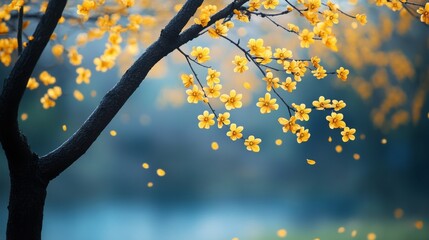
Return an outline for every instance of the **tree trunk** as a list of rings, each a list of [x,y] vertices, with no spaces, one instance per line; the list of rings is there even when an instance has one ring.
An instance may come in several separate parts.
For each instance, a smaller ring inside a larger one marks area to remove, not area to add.
[[[9,216],[7,225],[6,240],[41,240],[41,235],[43,216],[43,212],[45,201],[48,182],[41,177],[38,168],[37,161],[32,161],[25,161],[27,166],[22,166],[21,171],[10,174],[11,186],[8,210],[9,210]]]

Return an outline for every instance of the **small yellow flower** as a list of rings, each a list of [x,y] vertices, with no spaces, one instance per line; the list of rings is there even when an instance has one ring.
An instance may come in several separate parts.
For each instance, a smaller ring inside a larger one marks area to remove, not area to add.
[[[243,57],[236,55],[232,63],[235,64],[234,72],[242,73],[247,70],[248,70],[248,65],[247,67],[248,60],[244,57]]]
[[[313,40],[314,34],[314,33],[309,31],[308,29],[304,29],[299,36],[300,41],[300,46],[303,48],[309,48],[310,44],[314,43],[314,38]]]
[[[223,112],[225,113],[221,113],[218,115],[217,122],[218,128],[222,128],[224,124],[225,125],[229,125],[230,123],[230,119],[229,121],[230,115],[230,113],[228,112]]]
[[[339,100],[332,100],[332,105],[331,105],[334,109],[334,111],[338,111],[344,108],[345,106],[346,108],[346,104],[343,100],[337,101]]]
[[[317,68],[321,65],[320,64],[321,59],[319,57],[315,56],[313,57],[311,57],[311,62],[314,67]]]
[[[208,84],[210,83],[214,84],[212,83],[220,83],[220,81],[219,77],[221,73],[213,69],[209,68],[208,67],[207,75],[206,79]]]
[[[387,2],[386,5],[389,8],[393,11],[397,11],[401,10],[403,6],[401,2],[398,0],[391,0]]]
[[[64,46],[60,44],[57,44],[53,46],[51,50],[53,55],[56,57],[60,57],[63,54],[64,50]]]
[[[195,48],[194,46],[192,49],[191,56],[195,57],[196,59],[199,63],[203,63],[209,60],[210,58],[209,53],[210,55],[210,49],[206,47],[203,48],[199,46]]]
[[[256,138],[252,135],[251,135],[245,140],[244,145],[247,147],[245,148],[249,151],[258,152],[260,151],[259,143],[260,144],[262,140],[260,138]]]
[[[254,40],[256,39],[251,38],[248,42],[247,48],[248,47],[250,51],[250,53],[251,55],[258,56],[262,55],[265,50],[265,47],[263,46],[264,42],[264,40],[259,38],[259,39]]]
[[[220,96],[220,100],[224,103],[225,103],[225,107],[228,111],[229,110],[242,107],[242,101],[241,103],[242,95],[243,94],[237,94],[235,90],[233,90],[235,89],[231,90],[229,95],[227,94],[223,94]]]
[[[78,52],[76,48],[71,48],[70,50],[69,48],[68,56],[70,64],[74,65],[75,66],[80,65],[82,61],[83,56],[80,54]]]
[[[215,115],[213,113],[211,114],[210,115],[208,111],[204,111],[203,114],[198,116],[199,124],[198,122],[198,127],[202,129],[209,129],[210,127],[211,126],[215,124],[215,123],[214,119],[213,119]]]
[[[249,6],[248,10],[252,12],[255,11],[257,11],[260,7],[261,5],[260,0],[250,0],[249,2]]]
[[[271,99],[271,97],[270,93],[265,93],[265,94],[264,98],[259,98],[259,100],[256,104],[256,106],[260,108],[260,110],[261,114],[265,114],[269,113],[273,110],[278,110],[279,106],[276,102],[276,99]]]
[[[292,80],[290,77],[287,77],[285,81],[281,83],[281,88],[285,90],[286,91],[291,92],[296,89],[296,86],[297,82],[293,81]]]
[[[33,90],[39,87],[39,84],[34,77],[30,77],[26,87],[30,89],[31,90]]]
[[[208,98],[216,98],[220,96],[220,90],[222,89],[222,85],[220,84],[208,83],[208,87],[205,87],[203,88]]]
[[[276,48],[275,51],[276,52],[272,55],[277,59],[277,63],[282,65],[285,59],[289,59],[293,57],[292,51],[285,48]]]
[[[57,86],[56,86],[52,88],[49,88],[47,91],[48,96],[52,99],[55,100],[62,95],[62,91],[61,87]]]
[[[216,39],[217,38],[219,38],[219,36],[227,36],[227,33],[229,29],[226,25],[223,24],[221,20],[217,21],[216,22],[214,28],[212,28],[208,29],[208,32],[209,36]]]
[[[263,2],[262,3],[265,9],[275,9],[279,3],[279,0],[266,0]]]
[[[346,142],[350,140],[352,141],[356,139],[355,138],[354,134],[356,133],[356,129],[352,128],[350,129],[349,127],[345,127],[343,130],[342,132],[341,130],[342,140],[344,142]]]
[[[44,71],[40,73],[39,78],[42,83],[46,86],[48,85],[55,84],[56,82],[56,78],[51,75],[46,71]]]
[[[296,109],[295,116],[298,119],[302,121],[308,121],[309,119],[309,113],[313,110],[310,108],[306,108],[306,106],[307,105],[303,104],[298,105],[293,103],[292,106]]]
[[[275,89],[279,87],[279,79],[278,77],[274,77],[273,73],[271,71],[267,71],[267,72],[264,78],[263,79],[266,83],[266,89],[267,91],[271,91],[273,87]]]
[[[192,103],[194,104],[198,103],[198,102],[203,100],[203,93],[200,89],[199,91],[198,87],[195,85],[194,84],[192,89],[187,89],[186,92],[188,96],[187,99],[188,103]]]
[[[323,14],[325,18],[325,23],[329,26],[333,26],[333,24],[337,24],[339,23],[338,16],[339,18],[339,14],[337,13],[335,13],[329,10],[325,10],[323,13]]]
[[[331,129],[338,128],[345,128],[346,126],[345,122],[343,120],[343,114],[339,113],[332,112],[330,116],[326,116],[326,120],[329,122],[329,126]]]
[[[331,103],[330,105],[331,100],[329,99],[325,99],[325,97],[324,96],[320,96],[318,100],[319,101],[313,101],[312,103],[314,107],[318,110],[323,110],[329,108],[331,108]]]
[[[355,16],[357,21],[362,25],[365,25],[367,22],[367,18],[365,14],[356,14],[356,16]]]
[[[349,73],[349,70],[345,69],[342,67],[341,67],[336,71],[337,73],[337,77],[342,80],[345,81],[346,81]]]
[[[324,66],[319,66],[316,70],[310,71],[313,73],[313,77],[314,76],[318,79],[322,79],[327,76],[326,71],[323,67]]]
[[[210,21],[210,15],[207,13],[201,13],[198,18],[194,18],[194,23],[198,25],[201,25],[202,27],[206,27]]]
[[[109,57],[107,57],[104,55],[101,56],[96,58],[94,58],[93,63],[94,63],[96,67],[96,71],[103,72],[105,72],[114,67],[115,63],[114,59]]]
[[[309,132],[309,130],[304,128],[305,127],[300,127],[297,131],[296,135],[297,137],[297,141],[298,143],[307,142],[311,135]]]
[[[429,24],[429,2],[426,3],[424,8],[420,7],[417,11],[417,13],[421,15],[420,17],[420,21],[426,24]]]
[[[231,140],[235,141],[242,138],[242,132],[244,128],[243,126],[238,126],[234,123],[230,125],[230,131],[229,131],[225,134],[232,139]]]
[[[90,83],[91,72],[90,69],[86,69],[82,67],[80,67],[76,69],[76,72],[78,75],[76,79],[76,83],[79,84],[83,83],[88,84]]]
[[[249,18],[248,15],[247,15],[244,13],[236,9],[234,9],[233,12],[235,15],[235,16],[239,21],[244,22],[249,22]]]
[[[48,109],[55,106],[56,104],[56,102],[49,98],[48,94],[44,94],[44,96],[40,99],[40,103],[41,102],[44,109]]]
[[[182,74],[181,77],[181,79],[185,88],[188,88],[194,85],[194,78],[192,74]]]
[[[282,129],[285,133],[289,131],[290,131],[295,134],[296,132],[300,127],[297,123],[296,125],[296,120],[297,120],[295,116],[291,116],[289,120],[285,118],[281,118],[283,117],[278,118],[278,122],[282,125]]]

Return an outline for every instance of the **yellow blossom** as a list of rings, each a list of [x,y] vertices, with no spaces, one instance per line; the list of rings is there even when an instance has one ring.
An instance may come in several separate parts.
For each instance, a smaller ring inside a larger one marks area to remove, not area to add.
[[[220,96],[220,90],[222,89],[222,85],[220,84],[208,83],[208,87],[205,87],[203,88],[208,98],[216,98]]]
[[[322,79],[327,76],[326,71],[323,67],[324,66],[319,66],[316,70],[310,71],[313,73],[313,77],[314,76],[318,79]]]
[[[44,71],[40,73],[39,78],[42,83],[46,86],[52,84],[54,84],[56,82],[56,78],[51,75],[46,71]]]
[[[305,127],[301,127],[297,130],[296,134],[297,138],[297,141],[298,143],[307,142],[311,135],[309,132],[309,130],[304,128]]]
[[[238,126],[234,123],[230,125],[230,132],[229,130],[226,134],[231,140],[235,141],[242,138],[242,132],[244,128],[243,126]]]
[[[86,0],[84,0],[82,3],[77,5],[77,13],[78,15],[82,15],[84,17],[88,17],[89,15],[90,10],[92,10],[96,8],[96,5],[94,1]]]
[[[74,65],[75,66],[80,65],[82,61],[83,56],[80,54],[78,52],[76,48],[70,48],[68,54],[70,64]]]
[[[236,55],[233,60],[232,63],[235,64],[234,72],[242,73],[247,70],[248,70],[248,65],[247,67],[248,60],[244,57],[243,57]]]
[[[285,81],[281,83],[281,88],[289,92],[291,92],[296,89],[296,86],[297,82],[293,81],[292,81],[291,77],[287,77]]]
[[[332,99],[332,105],[331,105],[334,109],[334,111],[338,111],[342,109],[346,106],[346,103],[342,100],[339,101],[334,99],[333,101]]]
[[[341,67],[336,71],[337,73],[337,77],[342,80],[345,81],[346,81],[349,73],[349,70],[345,69],[342,67]]]
[[[338,128],[345,128],[346,126],[345,122],[343,120],[343,114],[334,112],[332,112],[330,116],[326,116],[326,120],[329,122],[329,126],[331,129]]]
[[[325,18],[325,23],[329,26],[333,26],[333,24],[337,24],[339,23],[338,16],[339,18],[339,14],[337,13],[335,13],[329,10],[325,10],[323,13],[323,14]]]
[[[219,21],[216,21],[214,28],[212,28],[208,29],[208,32],[209,36],[216,39],[217,38],[219,38],[219,36],[227,36],[227,33],[229,29],[226,25],[223,24],[221,20],[217,20]]]
[[[223,94],[220,96],[220,100],[224,103],[225,103],[225,107],[228,111],[229,110],[242,107],[242,101],[241,103],[242,95],[243,94],[237,94],[235,90],[233,90],[235,89],[231,90],[229,95],[227,94]]]
[[[244,22],[249,22],[249,17],[247,15],[240,11],[236,9],[234,9],[233,12],[235,15],[235,16],[239,21]]]
[[[272,72],[271,71],[267,71],[266,75],[263,79],[266,83],[266,89],[267,91],[271,91],[273,87],[275,89],[279,87],[279,79],[278,77],[274,77]]]
[[[426,24],[429,24],[429,2],[426,3],[424,8],[420,7],[419,8],[417,11],[417,13],[421,15],[420,17],[420,21]]]
[[[282,129],[285,133],[289,131],[290,131],[295,134],[296,132],[300,127],[297,123],[296,125],[296,120],[297,120],[295,116],[291,116],[289,120],[285,118],[282,117],[278,118],[278,122],[282,125]]]
[[[387,2],[386,5],[389,8],[393,11],[397,11],[401,10],[403,6],[402,7],[402,3],[398,0],[391,0]]]
[[[194,23],[198,25],[201,25],[202,27],[206,27],[210,21],[210,15],[207,13],[201,13],[198,18],[194,18]]]
[[[94,63],[96,67],[96,71],[105,72],[110,69],[114,67],[115,63],[114,59],[113,59],[109,57],[105,57],[107,56],[103,55],[99,57],[98,57],[93,60],[93,64]]]
[[[262,55],[265,50],[265,47],[263,46],[264,42],[264,40],[259,38],[259,39],[254,40],[256,39],[251,38],[248,42],[247,48],[248,47],[250,51],[250,53],[251,55],[258,56]]]
[[[309,0],[305,2],[304,1],[304,5],[308,8],[308,11],[313,12],[317,12],[321,5],[321,0]]]
[[[209,129],[210,127],[211,126],[215,124],[215,123],[214,119],[213,119],[215,115],[212,112],[210,115],[208,111],[204,111],[203,114],[198,116],[199,124],[198,122],[198,127],[202,129]]]
[[[187,89],[186,91],[187,95],[188,95],[187,100],[189,103],[193,103],[195,104],[199,102],[197,101],[202,101],[203,99],[203,92],[201,90],[200,91],[196,85],[193,85],[192,91],[191,89]]]
[[[355,138],[354,134],[356,133],[356,129],[352,128],[350,129],[349,127],[345,127],[343,130],[342,132],[341,130],[342,140],[344,142],[346,142],[350,140],[352,141],[356,139]]]
[[[357,21],[362,25],[365,25],[367,22],[367,18],[365,14],[356,14],[356,16],[355,16]]]
[[[228,112],[223,112],[225,113],[221,113],[218,115],[217,122],[218,128],[222,128],[224,124],[225,125],[229,125],[230,123],[230,119],[229,121],[230,115],[230,113]]]
[[[307,105],[303,104],[298,105],[294,103],[291,105],[296,109],[295,113],[295,117],[298,119],[302,121],[308,121],[309,119],[309,113],[312,111],[311,108],[306,108],[306,106]]]
[[[262,2],[263,5],[265,9],[275,9],[279,3],[279,0],[266,0]]]
[[[209,53],[210,55],[210,49],[206,47],[203,48],[199,46],[195,48],[194,46],[192,49],[191,56],[195,57],[196,59],[199,63],[203,63],[209,60],[210,58]]]
[[[317,68],[321,65],[320,64],[321,59],[319,57],[315,56],[313,57],[311,57],[311,62],[314,67]]]
[[[260,110],[261,114],[265,114],[269,113],[273,110],[278,110],[279,106],[276,102],[276,100],[275,98],[271,99],[271,94],[266,92],[264,98],[259,98],[259,100],[256,104],[256,106],[260,108]]]
[[[208,69],[206,79],[208,84],[210,83],[214,84],[212,83],[220,83],[220,81],[219,77],[221,73],[213,69],[209,68]]]
[[[63,53],[64,49],[64,46],[60,44],[57,44],[53,46],[51,50],[53,55],[56,57],[60,57]]]
[[[257,11],[260,7],[261,5],[260,0],[250,0],[249,2],[249,6],[248,10],[252,12],[255,11]]]
[[[246,148],[248,151],[259,152],[260,150],[259,144],[260,144],[262,140],[260,138],[256,138],[252,135],[251,135],[244,141],[244,146],[245,144]]]
[[[53,100],[49,98],[48,94],[46,94],[40,99],[40,103],[41,102],[44,109],[48,109],[55,106],[56,104],[54,100],[53,102]]]
[[[320,96],[318,100],[319,101],[313,101],[312,103],[314,107],[318,110],[323,110],[329,108],[331,108],[331,103],[330,105],[331,100],[329,99],[325,99],[325,97],[324,96]]]
[[[188,88],[194,85],[194,78],[192,74],[183,74],[181,75],[181,79],[183,83],[183,85],[187,88]]]
[[[287,59],[292,58],[293,56],[292,51],[289,50],[285,48],[276,48],[275,51],[276,52],[272,55],[277,59],[277,63],[279,64],[283,64],[284,60]]]
[[[90,83],[91,71],[90,69],[86,69],[82,67],[80,67],[76,69],[76,72],[78,75],[76,79],[76,83],[78,84],[82,84],[83,83],[88,84]]]
[[[56,86],[52,88],[50,88],[47,90],[47,94],[51,99],[55,100],[62,95],[62,91],[61,87],[57,86]]]
[[[34,90],[34,89],[38,88],[39,84],[34,77],[30,77],[26,87],[30,89],[30,90]]]

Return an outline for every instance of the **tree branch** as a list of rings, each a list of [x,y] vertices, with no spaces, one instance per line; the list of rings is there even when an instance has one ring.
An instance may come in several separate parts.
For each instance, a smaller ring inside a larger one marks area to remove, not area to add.
[[[94,111],[78,130],[67,140],[60,146],[40,159],[40,168],[43,175],[49,179],[53,179],[70,166],[85,153],[129,98],[139,86],[154,65],[164,57],[179,47],[197,37],[204,28],[199,25],[194,25],[184,32],[179,35],[182,29],[194,14],[204,0],[188,0],[178,13],[167,25],[162,31],[158,40],[152,44],[126,72],[121,79],[103,98]],[[213,16],[210,24],[231,14],[234,9],[244,4],[247,0],[235,1]]]
[[[41,19],[33,35],[35,39],[29,43],[17,60],[7,79],[4,80],[4,84],[0,98],[0,140],[4,150],[9,159],[19,159],[24,155],[32,154],[24,136],[20,132],[18,124],[18,110],[20,102],[25,91],[27,83],[37,63],[55,28],[68,0],[50,0],[46,12]],[[28,150],[23,152],[23,149]],[[9,161],[10,168],[11,162]]]

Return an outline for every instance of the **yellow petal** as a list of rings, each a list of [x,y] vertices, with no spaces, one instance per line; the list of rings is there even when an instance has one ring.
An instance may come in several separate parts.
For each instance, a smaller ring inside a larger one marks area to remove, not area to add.
[[[307,163],[310,165],[315,165],[316,163],[316,161],[311,159],[307,159]]]

